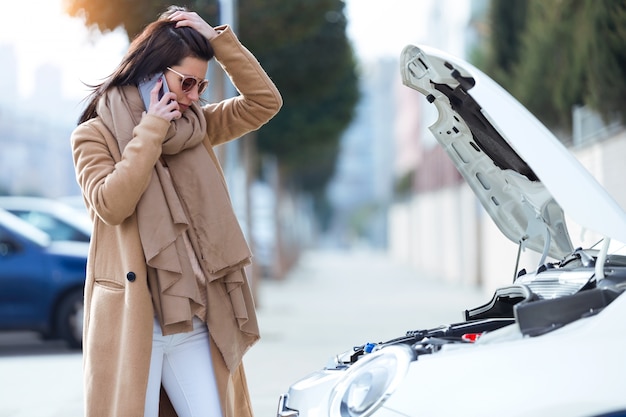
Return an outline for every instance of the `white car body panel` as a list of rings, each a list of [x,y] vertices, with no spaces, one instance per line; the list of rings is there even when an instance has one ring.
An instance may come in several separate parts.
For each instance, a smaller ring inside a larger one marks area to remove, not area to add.
[[[421,356],[412,363],[406,378],[401,386],[382,407],[409,416],[451,416],[478,417],[503,415],[525,417],[555,416],[588,417],[621,409],[626,410],[626,396],[623,391],[626,384],[626,360],[617,361],[613,358],[623,358],[626,351],[626,297],[621,296],[596,316],[578,321],[540,337],[510,336],[515,325],[493,332],[479,342],[441,351],[435,354]]]

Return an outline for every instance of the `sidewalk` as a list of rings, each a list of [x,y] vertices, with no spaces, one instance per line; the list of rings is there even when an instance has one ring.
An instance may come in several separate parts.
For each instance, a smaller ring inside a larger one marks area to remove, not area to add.
[[[406,331],[427,328],[463,320],[462,311],[479,305],[488,301],[488,296],[476,289],[451,286],[419,275],[411,267],[394,262],[383,253],[375,252],[307,252],[285,281],[263,281],[259,287],[258,304],[258,315],[262,338],[244,358],[255,417],[268,417],[275,416],[279,395],[287,390],[292,383],[325,365],[330,358],[336,354],[368,342],[379,342],[404,335]]]
[[[258,315],[262,338],[244,358],[255,417],[275,417],[278,398],[291,384],[308,374],[323,367],[331,356],[367,342],[379,342],[403,335],[408,331],[462,321],[462,311],[488,301],[488,297],[475,289],[453,287],[419,275],[410,267],[394,262],[380,252],[349,252],[315,251],[306,253],[284,281],[261,281],[258,297]],[[82,354],[68,351],[49,342],[43,343],[32,336],[19,340],[9,335],[0,335],[0,417],[82,417]]]

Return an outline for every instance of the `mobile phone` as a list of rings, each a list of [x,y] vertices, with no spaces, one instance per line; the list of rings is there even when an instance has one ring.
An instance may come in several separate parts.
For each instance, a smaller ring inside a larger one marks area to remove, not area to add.
[[[160,100],[166,92],[170,92],[169,91],[165,77],[163,73],[158,73],[147,77],[138,84],[138,88],[146,109],[146,111],[149,107],[150,101],[150,94],[159,79],[162,79],[162,83],[161,88],[159,92],[158,99]]]

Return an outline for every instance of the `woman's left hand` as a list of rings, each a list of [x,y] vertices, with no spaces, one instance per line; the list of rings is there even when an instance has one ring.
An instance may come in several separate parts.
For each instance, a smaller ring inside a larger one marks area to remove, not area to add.
[[[185,26],[193,28],[209,40],[213,39],[218,35],[217,31],[195,12],[181,11],[176,11],[171,15],[169,19],[177,22],[175,27],[181,27]]]

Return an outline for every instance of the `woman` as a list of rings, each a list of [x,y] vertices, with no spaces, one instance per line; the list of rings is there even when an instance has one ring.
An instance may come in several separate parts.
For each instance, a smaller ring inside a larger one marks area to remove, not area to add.
[[[157,21],[152,23],[135,39],[114,73],[93,91],[71,139],[76,176],[94,224],[87,270],[83,343],[86,416],[134,417],[139,416],[248,416],[252,414],[241,357],[259,338],[254,306],[244,269],[251,255],[232,209],[223,175],[212,147],[254,131],[270,120],[282,107],[281,95],[250,52],[242,46],[228,26],[212,27],[195,13],[172,6]],[[200,95],[208,83],[204,78],[213,55],[229,75],[241,95],[213,104],[199,106]],[[163,72],[167,90],[160,80],[150,91],[149,107],[144,106],[138,88],[143,79]]]

